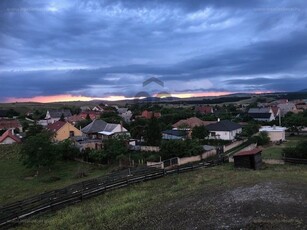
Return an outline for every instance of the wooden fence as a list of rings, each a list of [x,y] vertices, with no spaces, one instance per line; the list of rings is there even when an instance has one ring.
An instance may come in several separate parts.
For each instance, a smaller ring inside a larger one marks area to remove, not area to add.
[[[292,158],[285,157],[281,158],[286,162],[288,163],[299,164],[307,164],[307,159]]]
[[[0,229],[6,227],[10,227],[19,223],[24,219],[39,213],[49,211],[53,211],[75,203],[81,202],[82,200],[99,195],[107,191],[119,188],[140,182],[156,179],[171,174],[185,172],[204,167],[209,167],[221,163],[220,161],[216,160],[217,161],[205,162],[200,162],[196,164],[184,165],[168,170],[164,170],[151,167],[143,167],[125,170],[105,176],[89,180],[71,185],[62,189],[55,190],[48,192],[6,205],[0,206]]]

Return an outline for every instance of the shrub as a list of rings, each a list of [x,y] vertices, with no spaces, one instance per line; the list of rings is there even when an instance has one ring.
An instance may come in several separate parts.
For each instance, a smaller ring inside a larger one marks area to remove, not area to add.
[[[307,159],[307,147],[306,149],[307,144],[307,140],[299,142],[295,147],[292,147],[284,148],[283,151],[285,157],[292,158]]]

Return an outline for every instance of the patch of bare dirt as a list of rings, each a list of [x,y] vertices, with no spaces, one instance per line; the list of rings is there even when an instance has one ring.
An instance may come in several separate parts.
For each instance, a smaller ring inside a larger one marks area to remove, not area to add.
[[[174,200],[158,205],[154,209],[146,210],[144,217],[140,218],[136,223],[129,224],[131,229],[301,229],[307,229],[307,185],[297,184],[277,183],[261,183],[246,187],[240,187],[227,191],[215,190],[198,192],[185,197],[179,200]]]

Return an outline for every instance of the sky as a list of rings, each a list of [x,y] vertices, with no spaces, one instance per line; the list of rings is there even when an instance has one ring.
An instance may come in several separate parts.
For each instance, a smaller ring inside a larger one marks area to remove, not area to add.
[[[264,92],[297,91],[307,88],[307,0],[259,0],[255,1],[235,0],[105,0],[97,1],[89,0],[0,0],[0,102],[27,101],[49,102],[54,101],[104,99],[116,100],[126,98],[133,98],[140,94],[153,95],[166,94],[179,97],[223,95],[236,92]],[[146,86],[142,83],[148,79],[156,79]],[[157,84],[157,79],[164,84]]]

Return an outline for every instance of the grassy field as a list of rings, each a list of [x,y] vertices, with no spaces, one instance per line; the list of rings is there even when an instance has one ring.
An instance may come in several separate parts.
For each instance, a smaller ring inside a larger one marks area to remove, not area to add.
[[[214,205],[224,199],[219,199],[219,195],[236,188],[241,188],[245,186],[253,186],[258,183],[284,183],[288,186],[291,183],[297,187],[295,183],[307,186],[307,166],[290,166],[286,165],[278,166],[268,166],[264,169],[259,171],[247,170],[235,170],[232,164],[203,169],[183,174],[169,176],[156,180],[138,184],[125,188],[109,192],[100,196],[66,208],[55,213],[45,215],[27,220],[27,222],[17,228],[22,229],[135,229],[190,229],[181,225],[193,227],[198,222],[206,218],[206,221],[219,221],[217,217],[216,220],[209,215],[218,215],[222,210],[219,206],[215,211]],[[209,205],[202,204],[202,202],[209,202],[215,199],[217,200]],[[187,223],[188,218],[192,218],[191,222]],[[271,194],[264,193],[265,197]],[[221,207],[228,207],[223,204]],[[277,219],[272,219],[273,223]],[[289,219],[285,221],[294,221]]]
[[[99,167],[81,163],[69,161],[65,162],[66,161],[57,162],[50,172],[46,170],[41,172],[36,178],[32,176],[36,174],[34,171],[25,167],[19,159],[18,150],[20,146],[16,145],[15,146],[11,145],[0,145],[0,204],[8,203],[51,190],[61,188],[74,183],[91,178],[103,175],[113,169],[110,167]],[[76,178],[80,172],[84,172],[88,175],[82,178]]]
[[[307,139],[307,136],[295,136],[291,137],[286,137],[287,141],[280,145],[275,145],[275,144],[264,148],[262,152],[262,155],[263,159],[281,159],[282,157],[282,149],[288,147],[294,147],[299,141]]]

